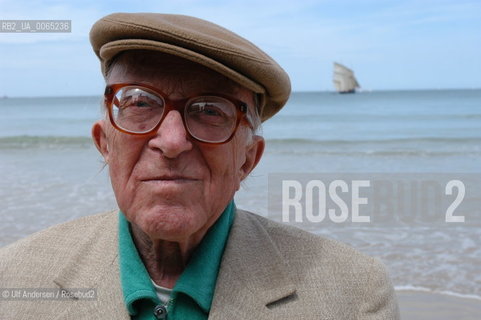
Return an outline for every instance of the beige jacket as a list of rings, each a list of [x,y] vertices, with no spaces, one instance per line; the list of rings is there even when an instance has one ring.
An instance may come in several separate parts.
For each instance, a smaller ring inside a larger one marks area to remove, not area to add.
[[[209,319],[252,319],[256,320],[271,319],[399,319],[398,310],[393,289],[382,264],[377,260],[366,256],[349,247],[334,241],[319,237],[292,227],[282,225],[250,213],[238,210],[222,261],[213,302]],[[0,319],[129,319],[123,300],[119,277],[117,230],[118,217],[115,212],[87,217],[53,227],[0,249],[0,315]],[[98,296],[93,300],[5,300],[1,295],[4,288],[95,288]]]

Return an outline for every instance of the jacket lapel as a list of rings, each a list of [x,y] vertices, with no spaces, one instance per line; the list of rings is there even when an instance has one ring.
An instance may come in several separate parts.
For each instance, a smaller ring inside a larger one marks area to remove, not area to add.
[[[109,319],[130,319],[124,305],[120,283],[118,255],[118,217],[117,213],[111,213],[98,223],[96,227],[88,229],[78,249],[73,251],[70,259],[66,260],[65,264],[54,280],[55,285],[61,289],[70,289],[87,288],[96,290],[96,298],[91,300],[83,300],[69,299],[64,310],[56,319],[92,319],[96,318]]]
[[[209,319],[246,319],[251,318],[253,314],[265,316],[261,319],[268,318],[268,311],[270,307],[274,306],[281,301],[285,301],[295,296],[296,289],[293,281],[288,275],[286,262],[271,238],[262,219],[252,214],[238,210],[226,247],[220,269]]]

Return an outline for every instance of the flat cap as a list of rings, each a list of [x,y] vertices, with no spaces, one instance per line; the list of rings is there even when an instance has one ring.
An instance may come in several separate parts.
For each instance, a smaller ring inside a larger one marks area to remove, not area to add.
[[[180,15],[149,13],[114,13],[101,19],[94,24],[90,33],[90,39],[93,49],[100,60],[103,74],[105,75],[114,57],[125,50],[153,50],[177,56],[203,65],[225,76],[256,93],[261,97],[259,105],[259,113],[263,122],[271,117],[283,107],[289,97],[291,89],[289,77],[285,71],[269,56],[249,41],[230,31],[213,23],[193,17]]]

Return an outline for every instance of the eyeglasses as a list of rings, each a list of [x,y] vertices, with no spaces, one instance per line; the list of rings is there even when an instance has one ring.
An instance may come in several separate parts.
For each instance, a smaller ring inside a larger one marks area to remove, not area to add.
[[[202,142],[214,144],[226,143],[232,139],[242,119],[249,121],[246,103],[228,96],[217,94],[203,94],[180,100],[169,100],[167,96],[154,87],[142,84],[128,83],[121,83],[107,86],[104,93],[105,103],[108,109],[109,118],[113,126],[118,130],[125,133],[135,135],[147,135],[157,131],[167,114],[172,110],[177,110],[181,111],[184,126],[191,137]]]

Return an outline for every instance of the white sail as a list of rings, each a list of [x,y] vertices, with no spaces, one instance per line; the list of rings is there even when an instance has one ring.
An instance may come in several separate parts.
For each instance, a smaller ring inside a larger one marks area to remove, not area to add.
[[[338,63],[334,62],[334,67],[333,82],[337,92],[346,93],[355,92],[355,88],[359,88],[359,84],[354,75],[354,72],[350,69]]]

